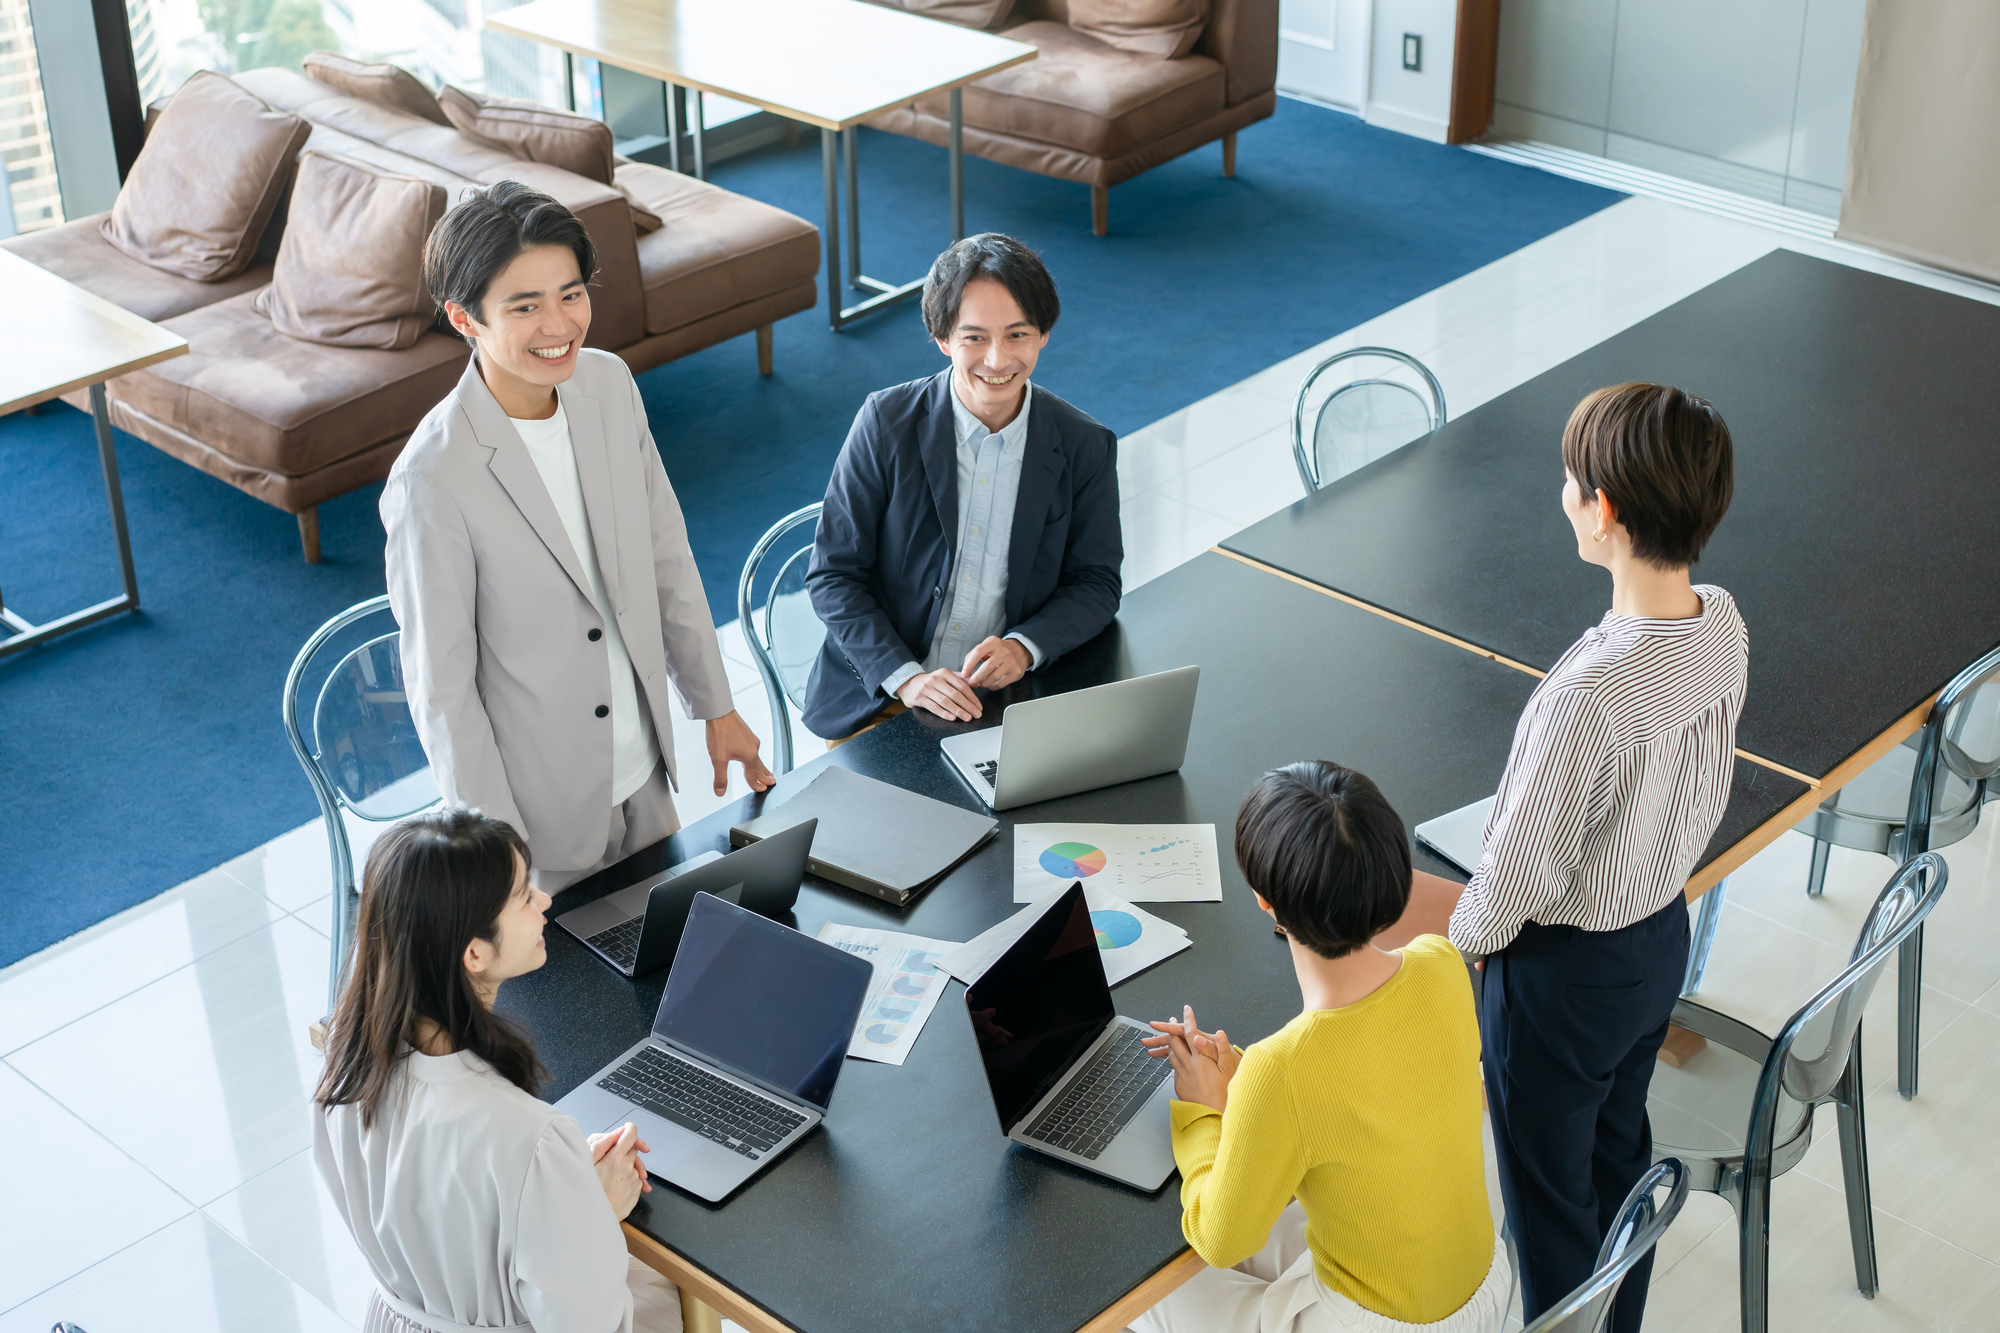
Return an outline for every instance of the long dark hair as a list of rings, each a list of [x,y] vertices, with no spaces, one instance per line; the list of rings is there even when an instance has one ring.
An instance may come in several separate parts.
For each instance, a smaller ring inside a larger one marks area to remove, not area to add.
[[[376,842],[367,861],[360,906],[355,957],[328,1034],[324,1072],[314,1095],[322,1108],[359,1103],[364,1127],[373,1125],[398,1062],[418,1043],[420,1019],[429,1019],[457,1050],[476,1054],[512,1083],[535,1095],[548,1077],[528,1036],[482,1004],[463,965],[463,954],[473,938],[495,942],[499,917],[514,892],[516,854],[526,863],[530,853],[511,825],[463,807],[444,807],[402,821]]]

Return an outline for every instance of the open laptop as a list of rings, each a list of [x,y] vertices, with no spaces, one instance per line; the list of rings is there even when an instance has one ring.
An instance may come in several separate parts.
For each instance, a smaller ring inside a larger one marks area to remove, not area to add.
[[[1174,1171],[1169,1110],[1172,1088],[1171,1061],[1148,1054],[1139,1038],[1154,1035],[1149,1026],[1116,1014],[1081,881],[1055,898],[1039,919],[966,990],[966,1003],[1002,1129],[1014,1142],[1146,1191],[1158,1189]]]
[[[555,922],[623,975],[634,977],[648,974],[673,961],[694,896],[704,891],[768,917],[791,911],[805,874],[817,819],[808,819],[772,837],[725,855],[709,852],[557,917]]]
[[[1014,704],[1005,709],[1000,726],[944,738],[941,749],[960,775],[992,809],[1001,810],[1178,770],[1184,760],[1199,675],[1199,667],[1191,666]]]
[[[1469,876],[1476,873],[1482,856],[1484,832],[1496,798],[1491,796],[1415,826],[1416,839],[1434,854]]]
[[[556,1103],[589,1133],[610,1131],[632,1120],[651,1151],[642,1157],[648,1172],[708,1201],[721,1201],[819,1123],[828,1106],[873,973],[869,962],[703,892],[694,898],[651,1033]]]

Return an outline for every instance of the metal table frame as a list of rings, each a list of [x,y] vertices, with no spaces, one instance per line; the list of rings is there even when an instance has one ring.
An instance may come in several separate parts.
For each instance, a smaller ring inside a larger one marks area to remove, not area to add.
[[[858,127],[850,126],[840,131],[838,148],[833,131],[821,130],[825,210],[824,232],[830,327],[837,332],[857,319],[921,293],[925,277],[894,285],[865,275],[861,271],[858,207]],[[949,89],[948,169],[952,241],[964,238],[963,124],[963,87]],[[845,174],[847,262],[844,276],[841,258],[840,179]],[[849,288],[875,293],[853,306],[842,307],[841,296]]]
[[[4,598],[0,598],[0,621],[17,632],[0,643],[0,658],[25,650],[70,631],[123,612],[139,610],[140,603],[104,386],[100,381],[88,389],[123,588],[121,595],[37,626],[4,606]]]

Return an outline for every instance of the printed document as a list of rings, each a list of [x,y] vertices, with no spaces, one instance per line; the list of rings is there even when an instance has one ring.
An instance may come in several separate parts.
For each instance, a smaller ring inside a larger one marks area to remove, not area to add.
[[[1114,986],[1192,945],[1184,929],[1104,891],[1093,888],[1085,881],[1085,895],[1109,985]],[[1069,887],[1066,883],[964,944],[950,950],[937,960],[937,967],[970,986],[1035,922],[1053,899]]]
[[[1014,826],[1014,902],[1034,902],[1051,890],[1081,879],[1089,890],[1103,890],[1130,902],[1220,901],[1222,897],[1216,834],[1214,824],[1089,824],[1047,823]]]
[[[961,947],[953,942],[934,940],[907,934],[827,922],[816,938],[870,962],[873,974],[848,1051],[849,1057],[902,1066],[945,987],[946,975],[935,966],[940,954]]]

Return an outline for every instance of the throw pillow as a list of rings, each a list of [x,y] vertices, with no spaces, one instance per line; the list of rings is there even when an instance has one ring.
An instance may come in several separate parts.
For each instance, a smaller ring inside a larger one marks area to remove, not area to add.
[[[613,184],[613,139],[610,127],[599,121],[525,100],[484,96],[447,85],[436,99],[452,125],[467,134],[532,161],[558,167],[606,185]]]
[[[365,63],[331,51],[320,50],[309,53],[302,61],[303,71],[313,79],[348,95],[416,115],[441,125],[450,124],[433,94],[411,73],[391,63]]]
[[[1014,0],[896,0],[895,6],[908,12],[969,28],[985,30],[998,30],[1014,8]]]
[[[1170,59],[1187,56],[1199,38],[1210,14],[1210,0],[1069,0],[1069,26],[1107,44],[1130,52]]]
[[[256,297],[256,305],[285,336],[324,345],[399,350],[413,346],[431,325],[436,311],[423,280],[423,253],[428,234],[447,209],[447,190],[431,181],[382,171],[355,159],[315,149],[301,155],[289,215],[272,282]]]
[[[312,127],[302,118],[270,106],[224,76],[203,70],[190,77],[160,114],[101,228],[105,240],[137,261],[199,282],[231,278],[248,266]]]

